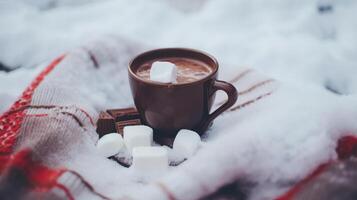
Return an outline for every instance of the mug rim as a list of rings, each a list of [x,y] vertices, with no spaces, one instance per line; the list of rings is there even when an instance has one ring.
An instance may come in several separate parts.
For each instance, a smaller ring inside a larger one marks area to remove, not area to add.
[[[128,69],[129,75],[136,80],[152,86],[169,87],[177,87],[193,85],[200,84],[203,82],[205,82],[210,79],[216,74],[217,74],[219,66],[217,59],[208,53],[207,53],[203,51],[190,48],[177,47],[174,47],[170,48],[159,48],[146,51],[143,52],[136,56],[129,62]],[[200,54],[206,57],[212,61],[213,61],[214,65],[214,67],[209,66],[214,69],[213,70],[209,75],[201,79],[192,82],[184,83],[165,83],[153,81],[141,78],[136,74],[133,72],[132,68],[133,62],[141,57],[154,53],[158,52],[160,51],[180,51],[193,52],[197,54]]]

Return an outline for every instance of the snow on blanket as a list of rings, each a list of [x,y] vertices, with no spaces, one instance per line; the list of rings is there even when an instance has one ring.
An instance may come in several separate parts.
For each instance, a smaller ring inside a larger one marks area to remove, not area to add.
[[[92,184],[97,192],[113,199],[127,198],[138,199],[195,199],[206,196],[226,184],[239,179],[249,180],[254,183],[249,199],[270,199],[276,197],[295,183],[305,177],[321,164],[337,157],[335,151],[337,140],[342,136],[357,133],[357,96],[337,96],[319,88],[287,84],[269,78],[258,72],[237,66],[226,66],[220,69],[231,75],[219,77],[220,79],[229,80],[237,87],[241,94],[235,106],[215,120],[213,127],[204,136],[205,144],[194,157],[158,177],[143,177],[131,170],[120,166],[115,162],[102,157],[96,150],[95,144],[98,139],[93,122],[97,119],[99,110],[111,107],[121,107],[132,105],[130,90],[128,85],[126,64],[131,57],[146,49],[122,39],[108,38],[67,53],[55,68],[46,76],[35,90],[21,126],[14,151],[30,148],[43,165],[53,168],[63,168],[75,171]],[[68,174],[63,174],[58,180],[71,189],[76,199],[84,199],[93,198],[93,194],[85,190],[76,190]],[[217,104],[225,98],[220,95],[217,99]],[[64,195],[60,192],[55,190],[55,195]]]

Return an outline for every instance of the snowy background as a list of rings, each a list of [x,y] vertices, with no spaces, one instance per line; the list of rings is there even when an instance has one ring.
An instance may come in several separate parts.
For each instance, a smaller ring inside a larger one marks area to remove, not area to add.
[[[228,73],[224,66],[249,67],[261,71],[268,77],[273,77],[283,85],[278,93],[265,104],[265,113],[257,116],[248,111],[240,113],[242,123],[236,126],[238,132],[253,132],[246,138],[239,138],[242,152],[249,147],[249,139],[259,140],[267,151],[253,154],[252,158],[259,160],[268,154],[276,159],[266,165],[263,161],[249,171],[264,174],[256,180],[263,181],[265,175],[274,180],[289,177],[295,178],[306,174],[320,163],[333,157],[334,148],[333,143],[338,131],[355,126],[351,118],[356,116],[357,68],[357,4],[355,0],[324,1],[306,0],[228,0],[224,1],[206,0],[183,0],[179,1],[169,0],[104,0],[100,1],[88,0],[0,0],[0,106],[0,113],[6,110],[35,76],[50,60],[67,51],[81,46],[99,38],[110,37],[118,37],[151,47],[171,47],[175,46],[195,48],[209,52],[219,60],[223,78]],[[225,130],[223,121],[227,116],[217,120],[215,129]],[[233,148],[238,144],[234,141],[229,144],[230,137],[219,139]],[[241,167],[247,169],[252,166],[249,160],[241,162]],[[332,9],[319,13],[318,8],[319,5],[325,8],[332,4]],[[252,129],[252,123],[258,127],[264,126],[264,130]],[[277,139],[287,143],[278,145],[273,142]],[[283,153],[286,148],[291,148],[283,156],[275,153]],[[291,170],[291,166],[298,166],[300,170]],[[236,153],[237,160],[245,153]],[[307,167],[299,166],[304,160]],[[327,149],[323,153],[316,147]],[[332,118],[336,113],[343,117]],[[262,134],[263,130],[270,138]],[[290,133],[291,137],[286,137],[286,133]],[[276,171],[280,167],[284,170]]]
[[[155,0],[151,1],[137,0],[105,0],[101,1],[87,0],[0,0],[0,63],[9,68],[22,68],[9,73],[0,71],[0,112],[7,108],[39,70],[42,63],[47,62],[58,55],[100,37],[118,36],[156,47],[184,46],[205,50],[218,58],[222,66],[232,65],[256,68],[280,80],[316,85],[322,88],[328,88],[342,94],[357,93],[357,79],[354,78],[357,72],[357,1],[351,0],[329,1],[299,0],[273,0],[269,1],[255,0],[216,1],[212,0]],[[332,1],[333,11],[322,14],[318,14],[318,4],[325,4]]]

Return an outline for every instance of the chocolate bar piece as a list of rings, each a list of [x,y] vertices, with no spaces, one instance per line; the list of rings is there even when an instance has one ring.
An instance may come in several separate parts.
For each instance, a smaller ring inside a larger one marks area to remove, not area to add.
[[[97,132],[101,138],[105,134],[116,132],[121,133],[122,135],[124,126],[135,125],[140,125],[141,121],[140,116],[136,108],[126,108],[122,109],[108,109],[105,113],[104,111],[100,113],[99,118],[97,122]]]
[[[132,120],[120,121],[116,122],[115,124],[116,130],[119,134],[123,134],[123,130],[125,126],[137,125],[141,125],[141,120],[139,119],[130,119]]]
[[[116,122],[125,120],[140,119],[140,116],[136,108],[125,108],[123,109],[108,109],[107,112],[114,118]]]
[[[106,134],[116,132],[115,124],[115,120],[114,119],[109,113],[105,112],[100,112],[98,121],[97,122],[97,128],[96,130],[99,135],[99,137],[101,137]]]

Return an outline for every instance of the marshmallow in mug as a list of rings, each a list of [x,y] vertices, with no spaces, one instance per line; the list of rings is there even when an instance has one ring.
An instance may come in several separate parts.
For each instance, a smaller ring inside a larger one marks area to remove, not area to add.
[[[157,61],[153,63],[150,70],[150,80],[165,83],[172,83],[176,82],[177,74],[177,70],[176,65],[170,62]]]

